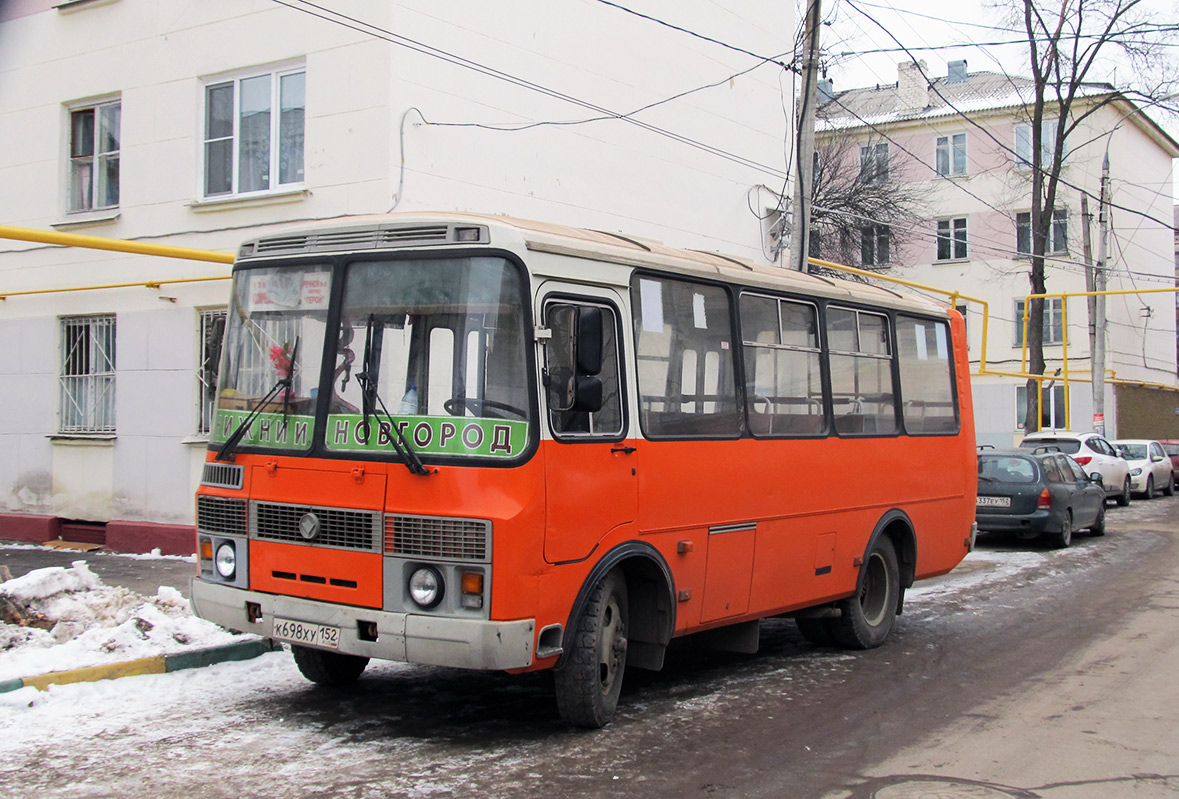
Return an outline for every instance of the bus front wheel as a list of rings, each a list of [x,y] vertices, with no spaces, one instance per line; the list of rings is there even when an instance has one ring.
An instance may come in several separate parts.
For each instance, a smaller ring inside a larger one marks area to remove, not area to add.
[[[832,632],[837,643],[847,649],[867,649],[877,647],[883,643],[891,631],[899,602],[901,589],[898,561],[894,545],[887,536],[880,536],[865,559],[858,592],[854,595],[839,602],[840,617],[832,622]]]
[[[556,699],[561,718],[571,725],[588,728],[602,728],[612,720],[619,698],[626,661],[628,623],[629,614],[627,588],[624,576],[617,570],[608,574],[592,590],[569,636],[564,661],[555,674]]]
[[[337,686],[347,685],[356,681],[365,669],[369,661],[367,657],[356,656],[292,645],[292,651],[298,670],[309,680],[320,685]]]

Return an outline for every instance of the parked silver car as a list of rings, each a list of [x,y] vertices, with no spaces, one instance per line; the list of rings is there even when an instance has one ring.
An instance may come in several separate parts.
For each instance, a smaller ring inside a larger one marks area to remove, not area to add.
[[[1103,436],[1093,432],[1081,433],[1062,431],[1043,431],[1029,434],[1020,442],[1020,447],[1034,449],[1046,446],[1055,446],[1062,452],[1071,456],[1088,474],[1097,473],[1101,475],[1107,497],[1115,498],[1118,505],[1125,506],[1129,504],[1133,490],[1129,464]]]
[[[1158,441],[1139,439],[1129,439],[1110,442],[1127,461],[1131,470],[1132,490],[1148,499],[1153,498],[1158,490],[1169,496],[1174,495],[1175,485],[1171,461]]]

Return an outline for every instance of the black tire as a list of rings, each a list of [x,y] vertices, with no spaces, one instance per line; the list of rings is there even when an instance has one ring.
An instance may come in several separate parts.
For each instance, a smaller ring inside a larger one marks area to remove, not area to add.
[[[612,719],[618,702],[625,670],[629,613],[627,588],[624,576],[617,569],[604,577],[592,590],[569,636],[564,659],[554,676],[558,710],[562,719],[573,726],[596,729],[606,726]]]
[[[877,647],[885,641],[892,629],[901,595],[898,561],[893,543],[887,536],[880,536],[866,557],[860,577],[859,589],[856,594],[839,602],[840,616],[831,627],[836,643],[846,649],[867,649]]]
[[[835,646],[836,642],[832,623],[835,619],[817,618],[796,618],[795,622],[800,632],[806,640],[816,646],[825,647]]]
[[[1175,475],[1171,474],[1168,479],[1166,489],[1165,487],[1163,491],[1164,495],[1169,497],[1174,496],[1175,492],[1175,483],[1174,476]]]
[[[1153,475],[1149,475],[1146,485],[1144,497],[1149,500],[1155,498],[1155,490],[1154,486]]]
[[[370,658],[327,651],[292,644],[292,651],[296,665],[305,678],[317,684],[331,686],[344,686],[355,682],[366,668]]]
[[[1070,510],[1065,515],[1059,532],[1052,535],[1051,540],[1054,546],[1061,549],[1070,547],[1072,539],[1072,528],[1073,518]]]
[[[1116,499],[1117,505],[1124,508],[1130,504],[1131,494],[1131,481],[1128,475],[1124,482],[1122,493]]]
[[[1089,532],[1094,536],[1104,536],[1106,531],[1105,526],[1106,522],[1104,502],[1103,502],[1100,508],[1099,506],[1098,514],[1094,522],[1089,528]]]

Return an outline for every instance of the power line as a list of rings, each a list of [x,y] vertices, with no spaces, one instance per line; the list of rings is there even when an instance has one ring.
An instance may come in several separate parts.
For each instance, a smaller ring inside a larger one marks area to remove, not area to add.
[[[272,0],[277,4],[352,30],[387,41],[410,50],[512,85],[585,108],[610,119],[617,119],[731,162],[781,179],[787,174],[781,170],[661,127],[634,118],[579,98],[396,33],[308,0]]]
[[[955,106],[937,87],[935,81],[925,72],[920,63],[902,43],[881,23],[858,7],[856,2],[845,0],[847,4],[885,32],[900,48],[910,55],[922,77],[938,97],[958,116],[970,125],[976,128],[992,141],[1002,150],[1019,159],[1018,153],[1004,142],[1000,141],[991,131]],[[1069,181],[1061,175],[1057,174],[1056,178],[1059,183],[1097,200],[1100,199],[1087,190]],[[1142,216],[1166,227],[1172,227],[1171,223],[1162,221],[1144,212],[1131,208],[1111,205],[1129,213]],[[1110,86],[1109,95],[1120,94],[1117,90]],[[1045,176],[1050,176],[1051,172],[1040,167]]]
[[[768,57],[699,33],[644,13],[639,12],[609,0],[595,0],[600,3],[669,28],[726,48],[741,53],[751,56],[763,62],[770,61],[777,64],[784,69],[793,69],[793,66],[777,60],[780,56]]]

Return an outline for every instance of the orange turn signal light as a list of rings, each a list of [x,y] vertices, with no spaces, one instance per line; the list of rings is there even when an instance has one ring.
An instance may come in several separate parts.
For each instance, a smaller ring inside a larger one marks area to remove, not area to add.
[[[209,539],[200,539],[200,558],[203,560],[213,560],[213,542]]]
[[[461,586],[463,594],[483,594],[484,576],[481,572],[464,572],[462,575]]]

